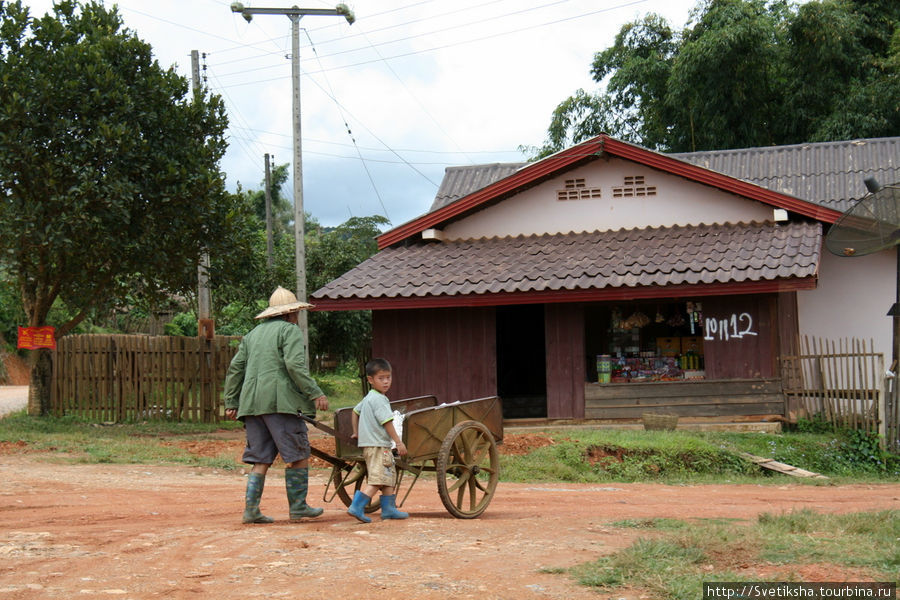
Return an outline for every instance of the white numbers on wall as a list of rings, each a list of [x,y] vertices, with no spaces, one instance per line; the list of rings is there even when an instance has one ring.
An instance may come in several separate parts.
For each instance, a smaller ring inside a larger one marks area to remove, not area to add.
[[[704,340],[715,340],[728,341],[732,339],[740,339],[746,336],[758,336],[757,332],[753,330],[753,319],[749,313],[744,312],[739,315],[733,314],[728,318],[716,319],[718,318],[705,318],[705,331]]]

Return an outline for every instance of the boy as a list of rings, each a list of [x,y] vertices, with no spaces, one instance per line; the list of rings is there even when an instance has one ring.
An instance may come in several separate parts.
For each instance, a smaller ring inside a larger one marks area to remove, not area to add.
[[[381,491],[381,519],[406,519],[408,514],[397,509],[394,486],[395,478],[394,460],[391,448],[391,440],[395,442],[398,454],[402,456],[407,454],[407,449],[397,433],[393,423],[393,414],[386,393],[391,386],[392,378],[391,366],[386,359],[377,358],[369,361],[366,366],[366,376],[371,389],[361,402],[354,407],[352,417],[353,432],[352,436],[362,450],[367,465],[367,482],[361,489],[356,491],[348,513],[363,523],[368,523],[372,520],[365,515],[365,508],[376,492]]]

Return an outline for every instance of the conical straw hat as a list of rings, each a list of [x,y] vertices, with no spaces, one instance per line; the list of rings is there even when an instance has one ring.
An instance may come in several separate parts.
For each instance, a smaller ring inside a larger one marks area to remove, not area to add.
[[[298,300],[295,294],[279,285],[269,299],[269,307],[257,315],[254,319],[260,319],[272,317],[300,310],[306,308],[311,308],[313,305]]]

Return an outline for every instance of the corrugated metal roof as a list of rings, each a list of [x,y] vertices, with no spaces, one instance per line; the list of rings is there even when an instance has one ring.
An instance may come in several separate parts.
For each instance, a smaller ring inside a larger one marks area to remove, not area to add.
[[[512,174],[527,163],[495,163],[491,164],[451,167],[445,168],[445,175],[429,211],[433,211],[445,206],[474,191],[480,189]]]
[[[701,152],[674,153],[669,156],[779,192],[843,212],[867,193],[864,183],[864,178],[874,176],[882,185],[900,181],[900,137],[881,138]]]
[[[415,244],[386,248],[314,293],[313,299],[363,299],[482,295],[496,293],[574,290],[594,290],[606,288],[726,283],[812,277],[817,274],[822,238],[821,223],[740,223],[496,238]]]
[[[866,194],[864,178],[873,176],[882,184],[900,182],[900,137],[879,138],[714,151],[667,154],[673,158],[754,184],[772,191],[788,195],[841,212],[845,211],[857,200]],[[514,173],[528,163],[496,163],[448,168],[430,210],[434,211]]]

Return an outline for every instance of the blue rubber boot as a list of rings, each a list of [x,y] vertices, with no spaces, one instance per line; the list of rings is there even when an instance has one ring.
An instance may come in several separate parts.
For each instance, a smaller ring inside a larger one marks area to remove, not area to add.
[[[408,518],[409,514],[398,510],[395,503],[396,495],[382,495],[380,500],[381,506],[381,519],[404,519]]]
[[[370,523],[372,518],[365,516],[365,508],[371,499],[372,498],[358,490],[355,493],[352,503],[347,512],[352,516],[364,523]]]

